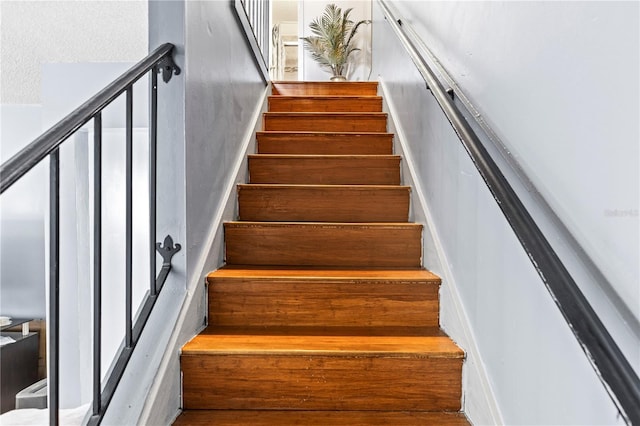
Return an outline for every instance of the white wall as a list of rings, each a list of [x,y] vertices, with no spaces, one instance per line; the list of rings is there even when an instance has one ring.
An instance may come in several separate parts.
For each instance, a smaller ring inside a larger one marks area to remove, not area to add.
[[[46,166],[40,165],[7,191],[0,198],[0,312],[4,315],[19,318],[45,318],[45,271],[44,218],[46,203],[46,184],[48,175]],[[0,105],[0,162],[4,162],[41,133],[41,121],[42,111],[40,105]]]
[[[636,318],[640,321],[640,271],[638,267],[640,220],[640,131],[638,122],[640,83],[640,5],[636,2],[426,2],[398,2],[397,7],[422,36],[519,162],[536,187],[605,275]]]
[[[638,3],[594,2],[394,2],[404,23],[410,23],[443,63],[446,69],[531,177],[537,188],[608,278],[619,297],[611,299],[609,289],[597,288],[575,252],[563,259],[587,294],[634,367],[640,368],[640,338],[632,317],[640,317],[638,267],[638,54]],[[443,276],[441,323],[447,332],[467,350],[464,380],[465,409],[475,424],[491,424],[501,420],[508,424],[620,424],[617,411],[458,140],[376,6],[374,10],[374,76],[382,77],[388,102],[395,107],[398,127],[421,191],[414,195],[414,216],[429,226],[425,243],[425,265]],[[554,246],[563,236],[550,235]],[[613,91],[611,81],[625,89]]]
[[[303,37],[312,35],[309,25],[314,19],[322,15],[327,4],[334,3],[344,11],[349,8],[353,8],[349,18],[354,22],[371,19],[371,0],[339,0],[335,1],[313,0],[305,0],[300,3],[299,14],[299,22],[303,27],[301,31]],[[347,76],[349,80],[368,80],[371,68],[371,25],[361,25],[355,38],[355,45],[362,50],[354,52],[350,58],[353,63],[349,69]],[[323,70],[311,57],[305,48],[304,54],[300,50],[301,65],[303,72],[303,81],[328,81],[332,72]],[[300,42],[301,49],[305,43]]]

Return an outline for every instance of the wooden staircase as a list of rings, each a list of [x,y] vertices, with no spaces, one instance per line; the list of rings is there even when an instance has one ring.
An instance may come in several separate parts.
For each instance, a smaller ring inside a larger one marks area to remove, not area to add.
[[[175,425],[468,425],[461,408],[461,373],[464,354],[438,327],[438,277],[421,268],[421,225],[408,222],[410,188],[400,185],[400,157],[393,155],[392,141],[376,83],[323,83],[273,82],[273,95],[269,99],[269,111],[264,116],[264,131],[257,133],[258,154],[249,156],[250,183],[238,186],[239,221],[225,223],[226,266],[209,275],[209,327],[184,346],[181,357],[184,410]]]

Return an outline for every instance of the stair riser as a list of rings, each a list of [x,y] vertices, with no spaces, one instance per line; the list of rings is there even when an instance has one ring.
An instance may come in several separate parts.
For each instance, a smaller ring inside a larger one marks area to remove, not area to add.
[[[348,99],[350,98],[329,98],[325,99],[311,98],[295,98],[274,96],[269,98],[269,111],[272,112],[382,112],[382,98],[378,97]]]
[[[460,409],[461,399],[461,375],[462,359],[403,358],[307,355],[230,355],[182,356],[182,369],[184,373],[184,404],[186,409],[295,409],[318,410],[439,410],[456,411]]]
[[[270,226],[265,224],[251,225],[243,224],[239,226],[227,223],[225,226],[226,262],[231,265],[284,265],[317,266],[390,267],[421,267],[421,225],[399,226],[381,228],[377,227],[338,225],[305,225],[297,224]]]
[[[385,114],[348,114],[344,115],[338,114],[321,114],[309,113],[305,114],[287,113],[265,113],[263,121],[263,129],[266,131],[301,131],[336,132],[386,132],[387,128],[387,118]]]
[[[372,282],[344,282],[309,280],[217,280],[209,285],[209,324],[219,326],[303,326],[339,327],[378,326],[413,326],[438,327],[438,284],[430,283]]]
[[[409,199],[410,193],[407,187],[379,187],[368,189],[360,187],[296,187],[240,186],[238,190],[239,208],[239,219],[250,221],[290,221],[323,222],[404,222],[408,221]]]
[[[316,155],[390,155],[393,151],[392,135],[380,133],[375,134],[336,134],[326,133],[288,134],[278,133],[274,134],[258,132],[257,137],[257,152],[263,154],[293,154]]]
[[[272,91],[273,95],[295,96],[304,95],[314,96],[314,95],[347,96],[373,96],[377,95],[377,82],[274,82],[272,85]]]
[[[400,157],[364,158],[354,158],[350,157],[340,158],[311,157],[307,158],[275,158],[258,155],[249,157],[249,164],[250,182],[254,184],[313,184],[344,185],[348,184],[361,185],[400,185]]]
[[[174,425],[179,426],[244,426],[248,425],[257,426],[270,426],[293,425],[316,426],[421,426],[427,425],[440,426],[470,426],[463,413],[453,412],[399,411],[315,411],[303,410],[297,411],[281,410],[193,410],[183,412]]]

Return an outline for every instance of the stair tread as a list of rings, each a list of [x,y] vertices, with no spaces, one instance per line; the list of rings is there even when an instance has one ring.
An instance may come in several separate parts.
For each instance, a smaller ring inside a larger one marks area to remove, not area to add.
[[[293,99],[291,100],[300,99],[346,99],[350,100],[367,99],[377,99],[381,100],[383,98],[378,95],[328,95],[314,94],[306,95],[303,94],[299,95],[275,95],[269,96],[269,98],[286,99]]]
[[[292,222],[288,221],[278,222],[241,221],[240,221],[229,221],[224,222],[226,226],[247,227],[296,227],[294,226],[307,227],[333,228],[337,227],[354,228],[396,229],[417,228],[422,228],[421,224],[409,222],[392,222],[386,223],[380,222],[346,223],[338,222]]]
[[[411,191],[411,187],[402,185],[378,185],[364,184],[360,185],[346,184],[238,184],[236,187],[249,190],[268,189],[330,189],[341,190],[364,191],[369,191],[373,190],[380,191]]]
[[[351,281],[372,280],[413,282],[420,281],[440,283],[440,278],[428,270],[422,269],[414,269],[366,268],[304,267],[261,266],[245,265],[227,265],[208,274],[207,280],[211,281],[218,279],[241,279],[249,277],[253,279],[259,278],[264,279],[289,279],[322,280],[331,279]]]
[[[283,81],[272,82],[273,95],[294,95],[301,94],[305,95],[322,94],[338,95],[345,94],[350,94],[359,95],[364,93],[373,95],[377,95],[377,89],[378,83],[373,81],[343,82],[333,82],[321,81],[315,82]]]
[[[182,350],[182,355],[216,355],[261,354],[294,356],[298,355],[407,357],[460,359],[464,357],[463,351],[447,336],[437,328],[381,327],[377,330],[373,327],[324,328],[320,327],[307,327],[239,328],[209,327],[185,345]]]
[[[180,426],[202,426],[206,425],[237,426],[250,424],[256,426],[284,425],[331,426],[345,425],[356,426],[380,426],[384,425],[405,426],[429,425],[448,426],[461,426],[470,424],[463,413],[457,412],[400,411],[317,411],[295,410],[185,410],[181,414],[173,425]]]
[[[320,136],[329,135],[339,135],[354,136],[365,135],[363,136],[373,135],[377,136],[384,135],[393,136],[393,133],[385,132],[371,132],[361,131],[357,132],[339,131],[326,132],[318,131],[287,131],[283,130],[273,131],[264,130],[256,132],[257,136],[268,135],[284,135],[288,136],[303,135],[322,135]]]
[[[338,112],[316,111],[311,112],[265,112],[264,115],[273,117],[280,116],[300,116],[304,117],[327,116],[348,116],[352,117],[363,116],[375,116],[386,117],[388,113],[384,112]]]
[[[249,154],[248,158],[271,159],[311,159],[309,158],[318,159],[388,159],[400,159],[400,155],[383,155],[377,154],[373,155],[367,154]]]

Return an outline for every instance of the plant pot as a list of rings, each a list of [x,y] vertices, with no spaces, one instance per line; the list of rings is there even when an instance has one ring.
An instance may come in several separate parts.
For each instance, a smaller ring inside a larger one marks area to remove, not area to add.
[[[344,76],[332,76],[330,79],[330,81],[336,81],[340,82],[343,81],[347,81],[347,78]]]

